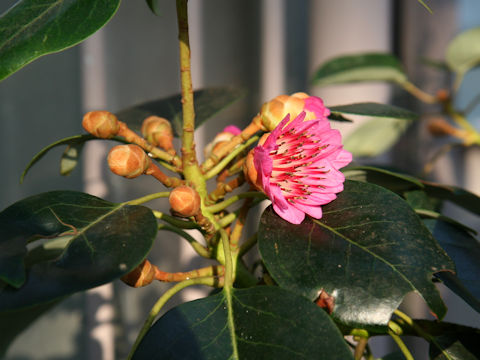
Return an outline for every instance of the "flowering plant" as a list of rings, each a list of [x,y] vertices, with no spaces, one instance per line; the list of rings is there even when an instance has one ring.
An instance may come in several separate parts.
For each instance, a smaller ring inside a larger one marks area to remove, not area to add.
[[[450,201],[478,215],[480,211],[480,198],[466,190],[433,182],[401,172],[352,162],[352,154],[360,159],[386,151],[418,115],[394,106],[370,103],[326,107],[322,99],[303,93],[279,96],[266,102],[245,129],[228,126],[205,148],[205,160],[200,164],[195,147],[195,127],[231,102],[227,89],[192,91],[187,0],[176,0],[182,95],[156,101],[158,111],[139,118],[131,109],[114,114],[103,109],[86,113],[81,124],[88,133],[63,139],[43,149],[29,164],[23,176],[52,148],[68,145],[62,160],[64,174],[74,170],[82,144],[97,138],[122,143],[111,148],[106,161],[112,173],[133,180],[147,174],[159,181],[161,191],[117,204],[79,191],[53,191],[22,199],[0,212],[0,351],[5,352],[15,336],[46,311],[66,297],[118,279],[135,288],[152,285],[156,281],[176,283],[160,297],[148,315],[129,354],[132,359],[170,358],[175,359],[290,359],[294,358],[373,359],[369,340],[376,336],[391,336],[406,359],[413,357],[400,336],[413,334],[429,343],[431,359],[470,359],[478,356],[479,329],[443,322],[447,309],[435,284],[441,282],[463,299],[476,312],[480,312],[478,283],[470,280],[478,270],[479,248],[473,230],[442,213],[444,201]],[[62,50],[81,41],[105,24],[116,11],[120,0],[70,2],[22,0],[0,17],[0,27],[10,35],[0,40],[0,78],[4,79],[40,55]],[[465,73],[480,62],[480,55],[469,45],[479,40],[478,28],[460,35],[450,43],[446,58],[449,70],[458,77],[453,89],[431,96],[410,83],[396,58],[388,54],[359,54],[332,59],[319,67],[313,79],[319,86],[372,80],[393,82],[426,103],[439,104],[439,113],[428,127],[434,135],[447,135],[464,147],[480,145],[480,136],[463,112],[455,108],[453,99]],[[198,256],[209,260],[211,265],[186,272],[167,272],[147,259],[158,233],[173,232],[189,243]],[[333,121],[351,121],[351,115],[370,116],[390,124],[388,141],[371,140],[377,133],[359,128],[350,138],[381,145],[374,152],[355,145],[343,146],[340,131],[331,128]],[[194,284],[212,288],[210,296],[180,305],[161,315],[162,308],[173,295]],[[435,319],[413,319],[398,309],[406,294],[415,291],[424,301]],[[246,236],[247,214],[267,199],[272,204],[262,212],[258,226],[251,236]],[[196,118],[195,98],[204,91],[216,101],[211,112]],[[170,214],[143,205],[157,199],[168,201]],[[53,23],[45,20],[45,6],[56,10]],[[201,235],[200,241],[191,236],[190,229]],[[174,146],[176,133],[181,140],[181,147]],[[180,126],[172,120],[181,113]],[[154,9],[156,1],[146,1]]]

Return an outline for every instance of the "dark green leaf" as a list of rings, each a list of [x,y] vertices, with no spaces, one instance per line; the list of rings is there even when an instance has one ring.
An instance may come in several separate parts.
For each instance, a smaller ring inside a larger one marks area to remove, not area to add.
[[[381,358],[377,359],[380,360],[405,360],[405,357],[401,351],[397,351],[386,355]]]
[[[458,86],[466,72],[480,64],[480,27],[476,27],[460,34],[453,39],[448,46],[446,53],[446,61],[451,70],[457,73],[458,78],[457,81]]]
[[[116,114],[120,120],[127,123],[131,129],[140,130],[143,121],[146,117],[154,115],[166,118],[172,123],[175,135],[178,136],[182,133],[182,113],[181,94],[177,94],[164,99],[150,101],[122,110]],[[231,104],[245,95],[244,90],[226,87],[221,87],[217,88],[208,88],[194,91],[195,105],[195,124],[197,128],[203,123]]]
[[[353,327],[385,326],[407,292],[415,291],[424,298],[433,313],[440,318],[444,316],[446,309],[431,279],[434,272],[453,269],[454,265],[407,203],[392,192],[372,184],[346,180],[344,191],[338,194],[338,198],[323,208],[324,214],[321,220],[306,219],[300,226],[291,224],[278,217],[270,207],[262,215],[258,233],[259,249],[268,272],[280,286],[290,289],[313,300],[323,291],[332,296],[335,304],[333,316],[341,322]]]
[[[79,43],[105,25],[115,13],[121,0],[107,0],[103,1],[91,0],[21,0],[0,17],[0,80],[5,78],[40,56],[60,51]]]
[[[475,360],[480,358],[480,348],[478,345],[480,341],[480,330],[460,325],[446,323],[438,329],[435,329],[438,333],[430,343],[429,354],[429,358],[433,360]]]
[[[34,196],[17,202],[0,213],[0,278],[8,284],[0,290],[0,310],[5,310],[21,308],[50,301],[109,282],[129,272],[143,260],[151,247],[157,231],[157,223],[151,211],[145,207],[111,203],[87,194],[70,191],[55,191]],[[27,255],[26,243],[39,238],[49,239],[63,235],[70,235],[71,239],[66,248],[60,252],[64,244],[58,246],[56,252],[44,253],[34,259]]]
[[[428,219],[439,220],[446,223],[450,224],[459,229],[472,235],[477,235],[477,231],[474,229],[452,218],[432,210],[419,208],[415,208],[416,213],[423,219]]]
[[[159,3],[159,0],[146,0],[149,7],[152,12],[156,15],[161,15]]]
[[[371,102],[366,102],[362,103],[357,103],[345,105],[341,105],[329,107],[330,111],[333,113],[348,114],[377,117],[397,119],[408,120],[417,120],[418,116],[417,114],[405,109],[391,105],[384,104]]]
[[[454,186],[439,184],[431,182],[422,181],[426,192],[430,197],[436,198],[442,200],[447,200],[457,205],[478,215],[480,215],[480,197],[464,189]]]
[[[396,143],[398,139],[406,130],[413,120],[418,118],[417,114],[401,108],[389,105],[376,103],[366,102],[368,103],[361,103],[337,106],[330,107],[333,117],[342,116],[346,114],[365,116],[370,116],[374,118],[362,124],[351,134],[344,140],[344,147],[358,157],[371,157],[379,155],[387,150]]]
[[[424,186],[420,180],[408,175],[382,168],[370,166],[364,166],[352,165],[342,170],[347,179],[372,183],[378,185],[379,185],[394,192],[402,192],[410,190],[422,189]]]
[[[20,181],[22,183],[26,175],[31,168],[51,150],[59,146],[67,146],[77,150],[76,156],[78,157],[80,153],[80,149],[86,141],[97,139],[95,137],[89,134],[84,135],[78,135],[65,138],[57,141],[51,144],[44,148],[32,158],[32,159],[26,167],[21,176]],[[67,174],[72,171],[78,160],[73,157],[73,153],[67,150],[62,157],[61,168],[61,172],[63,175],[62,170],[67,172]],[[65,169],[66,163],[63,161],[68,161],[68,158],[65,158],[65,154],[70,155],[69,163]]]
[[[233,325],[228,322],[226,295],[222,293],[178,306],[168,312],[154,324],[140,344],[133,358],[134,360],[151,359],[259,359],[353,359],[352,355],[341,334],[325,312],[310,301],[280,288],[263,286],[245,289],[233,290]],[[233,348],[234,343],[238,350],[238,357],[234,357]],[[230,335],[234,330],[234,338]]]
[[[437,276],[449,287],[480,313],[480,285],[478,281],[478,276],[480,273],[480,245],[476,239],[467,231],[463,228],[447,222],[437,219],[424,219],[424,222],[432,233],[435,238],[454,261],[457,268],[457,277],[468,291],[466,293],[453,277],[448,274],[438,274]],[[477,301],[472,301],[471,296],[473,297]]]
[[[408,191],[404,191],[403,195],[405,199],[410,205],[413,209],[418,209],[422,211],[428,211],[435,212],[439,206],[438,202],[429,197],[423,190],[412,190]],[[432,213],[433,216],[437,217],[442,215],[436,213]],[[430,215],[431,214],[425,214]]]
[[[15,338],[17,336],[31,324],[46,312],[55,306],[59,302],[57,301],[49,303],[45,303],[31,307],[15,311],[0,313],[0,332],[2,335],[0,338],[0,356],[2,358],[8,347]]]
[[[334,58],[321,65],[313,77],[313,82],[317,85],[323,86],[324,85],[371,81],[383,81],[401,84],[406,82],[407,78],[398,59],[391,54],[379,53],[367,53],[365,54],[347,55]]]

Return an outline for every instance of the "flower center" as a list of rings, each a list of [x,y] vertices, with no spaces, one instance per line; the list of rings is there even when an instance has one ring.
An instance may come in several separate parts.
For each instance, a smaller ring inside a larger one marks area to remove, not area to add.
[[[271,184],[280,187],[282,193],[286,199],[292,203],[298,200],[307,199],[314,189],[325,188],[318,183],[325,178],[324,174],[328,172],[322,165],[320,161],[323,157],[324,150],[330,146],[327,144],[321,144],[320,140],[312,133],[305,130],[297,134],[293,128],[279,135],[276,142],[277,148],[269,152],[273,163],[272,173],[270,179]]]

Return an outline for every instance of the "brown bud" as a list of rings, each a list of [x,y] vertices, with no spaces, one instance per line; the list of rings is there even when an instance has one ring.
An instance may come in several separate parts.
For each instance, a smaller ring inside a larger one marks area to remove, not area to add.
[[[149,168],[151,161],[143,149],[136,145],[129,144],[127,145],[119,145],[112,148],[109,153],[108,158],[108,163],[112,172],[118,175],[128,178],[134,178],[141,175]]]
[[[97,137],[106,139],[111,138],[117,134],[119,130],[119,123],[117,117],[113,114],[107,111],[92,111],[84,115],[82,123],[83,128],[88,132],[93,135]]]
[[[437,98],[439,102],[445,102],[449,100],[450,99],[450,95],[447,89],[439,89],[436,94],[436,98]]]
[[[246,180],[258,190],[263,191],[261,182],[254,164],[254,153],[255,149],[251,149],[248,154],[243,165],[243,170]],[[270,134],[271,133],[264,133],[258,142],[258,145],[263,145]]]
[[[133,270],[129,273],[120,278],[121,280],[128,285],[134,287],[142,287],[147,285],[151,283],[155,278],[156,271],[154,266],[147,260],[145,260]]]
[[[204,154],[205,158],[208,158],[212,153],[213,152],[218,151],[219,148],[230,141],[235,135],[229,132],[219,132],[215,137],[213,141],[208,144],[207,145],[204,150]]]
[[[435,136],[446,136],[451,135],[455,136],[455,135],[458,131],[459,130],[455,128],[444,119],[442,118],[434,118],[428,122],[427,128],[430,133]]]
[[[150,116],[145,119],[142,125],[141,130],[142,134],[147,141],[154,145],[159,147],[167,151],[173,149],[173,131],[170,123],[167,119],[156,116]]]
[[[327,311],[327,313],[332,314],[335,306],[335,298],[322,289],[319,294],[318,298],[314,302],[320,307]]]
[[[280,95],[262,105],[259,115],[261,120],[263,131],[271,131],[285,118],[287,114],[290,114],[290,119],[293,119],[301,113],[304,109],[305,103],[304,99],[310,96],[304,93],[303,93],[295,93],[291,95]]]
[[[188,186],[183,185],[175,188],[170,194],[169,199],[170,205],[174,213],[184,217],[189,217],[197,215],[200,211],[201,201],[200,197],[196,190]]]

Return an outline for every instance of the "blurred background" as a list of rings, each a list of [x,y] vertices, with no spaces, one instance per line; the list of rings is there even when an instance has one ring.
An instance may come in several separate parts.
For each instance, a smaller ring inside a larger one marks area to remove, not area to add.
[[[313,87],[310,80],[316,68],[325,60],[341,54],[372,51],[391,52],[401,59],[409,76],[417,86],[432,94],[453,79],[420,64],[419,58],[442,59],[448,42],[460,31],[480,25],[480,3],[475,0],[444,0],[428,1],[434,13],[430,14],[415,0],[228,0],[193,0],[189,6],[194,88],[228,85],[247,89],[246,96],[198,130],[198,150],[228,124],[247,125],[263,103],[280,94],[305,91],[323,98],[327,106],[367,101],[392,103],[419,112],[428,111],[412,96],[385,84],[363,84],[321,88]],[[115,112],[139,103],[175,94],[180,91],[175,1],[163,0],[159,2],[161,16],[152,15],[145,1],[124,1],[114,18],[101,30],[82,44],[66,51],[41,58],[0,83],[0,158],[3,170],[0,180],[0,209],[32,194],[59,189],[85,191],[112,201],[125,201],[157,190],[158,182],[141,178],[134,181],[112,176],[106,170],[106,154],[111,144],[92,140],[84,150],[83,165],[66,178],[59,177],[59,161],[62,149],[50,152],[27,176],[23,184],[19,184],[20,175],[32,157],[45,146],[64,137],[84,133],[80,123],[86,111],[104,109]],[[142,289],[131,289],[119,281],[82,294],[74,295],[38,321],[16,339],[6,356],[9,360],[38,359],[121,359],[125,357],[150,308],[167,286],[159,283]],[[440,160],[431,176],[438,181],[458,185],[480,194],[478,171],[479,149],[457,150]],[[403,167],[418,171],[427,158],[427,149],[432,140],[422,126],[413,126],[394,149],[373,162],[382,163],[393,161]],[[194,268],[195,262],[187,247],[171,235],[161,235],[150,258],[164,271],[180,271]],[[453,295],[447,294],[449,309],[447,319],[469,325],[479,325],[478,314],[471,312]],[[427,316],[423,301],[409,295],[404,310],[413,317]],[[478,74],[472,74],[460,90],[459,102],[467,100],[474,86],[478,86]],[[380,357],[396,348],[388,340],[374,340],[374,355]],[[183,291],[169,305],[203,296],[203,289]],[[419,359],[424,358],[426,346],[417,341],[415,350]],[[16,1],[4,0],[0,3],[0,12],[6,11]],[[480,231],[468,214],[460,214],[464,222]],[[355,126],[340,126],[346,136]],[[478,125],[477,114],[473,113],[473,123]],[[150,205],[163,207],[160,201]]]

